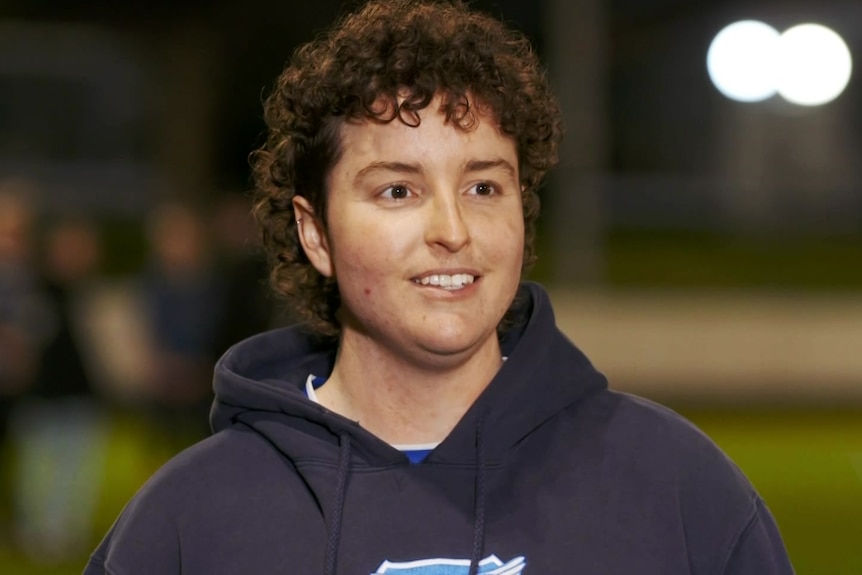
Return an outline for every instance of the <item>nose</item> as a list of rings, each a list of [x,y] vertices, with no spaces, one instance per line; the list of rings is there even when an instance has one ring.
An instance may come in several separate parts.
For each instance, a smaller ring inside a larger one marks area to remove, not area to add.
[[[450,252],[457,252],[469,243],[470,237],[469,230],[463,208],[459,203],[457,194],[437,194],[432,202],[428,203],[428,213],[426,225],[426,243],[432,246],[439,246]]]

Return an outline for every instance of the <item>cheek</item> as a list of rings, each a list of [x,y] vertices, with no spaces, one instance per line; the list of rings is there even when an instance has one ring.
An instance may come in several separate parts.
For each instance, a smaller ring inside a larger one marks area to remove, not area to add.
[[[340,258],[344,264],[369,271],[378,270],[396,265],[399,261],[403,262],[406,255],[415,241],[416,222],[407,218],[383,218],[372,211],[364,211],[361,218],[355,215],[344,225],[333,231],[333,237],[340,249]]]
[[[497,220],[495,227],[491,228],[494,232],[487,236],[485,240],[487,248],[494,258],[500,261],[511,260],[513,267],[517,264],[518,268],[523,260],[524,240],[524,224],[520,213],[517,218],[513,217],[508,218],[504,221]]]
[[[393,274],[398,274],[406,259],[401,251],[401,244],[389,234],[381,233],[380,229],[372,229],[364,228],[336,242],[339,247],[335,252],[336,275],[342,293],[348,292],[365,300],[378,296],[385,287],[384,280],[389,280]]]

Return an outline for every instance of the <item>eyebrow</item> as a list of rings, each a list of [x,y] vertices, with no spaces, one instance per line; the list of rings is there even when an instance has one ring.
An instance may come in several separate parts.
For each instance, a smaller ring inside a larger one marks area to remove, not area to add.
[[[515,179],[516,171],[513,165],[509,162],[501,158],[498,158],[490,160],[472,160],[467,163],[464,170],[465,173],[480,172],[499,168],[506,172],[511,177]]]
[[[417,163],[391,162],[383,161],[376,161],[362,168],[355,176],[354,181],[357,182],[365,177],[369,174],[379,171],[412,174],[420,174],[423,170],[421,165]]]
[[[408,174],[420,174],[425,170],[420,163],[409,163],[393,161],[377,161],[369,164],[357,172],[354,181],[359,181],[371,173],[381,171]],[[513,165],[509,162],[501,158],[485,160],[471,160],[464,166],[463,173],[472,173],[485,171],[493,169],[501,169],[507,173],[510,177],[515,178],[516,171]]]

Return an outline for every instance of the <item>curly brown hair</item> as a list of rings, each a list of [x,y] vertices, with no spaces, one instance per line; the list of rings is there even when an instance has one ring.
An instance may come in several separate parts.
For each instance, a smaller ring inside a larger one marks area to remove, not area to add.
[[[525,228],[524,271],[534,262],[533,248],[539,205],[537,189],[547,171],[556,164],[561,131],[560,111],[538,59],[524,35],[489,16],[471,10],[461,0],[373,0],[358,11],[342,19],[327,34],[298,48],[263,105],[268,131],[266,143],[250,155],[255,188],[254,211],[271,268],[271,283],[275,292],[289,301],[293,312],[320,336],[337,336],[340,330],[336,315],[340,302],[336,281],[320,274],[310,263],[299,242],[292,199],[299,194],[308,200],[325,230],[327,209],[326,178],[340,156],[340,128],[347,119],[389,122],[397,119],[409,125],[419,125],[418,111],[426,108],[436,95],[443,97],[441,111],[455,127],[469,131],[476,121],[474,106],[496,120],[500,130],[514,140],[518,155]]]

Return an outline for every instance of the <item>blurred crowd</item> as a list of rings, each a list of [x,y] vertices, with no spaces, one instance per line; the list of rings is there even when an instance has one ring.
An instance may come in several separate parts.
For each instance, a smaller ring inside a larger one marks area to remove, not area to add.
[[[285,322],[267,288],[265,263],[256,243],[247,198],[240,194],[226,194],[200,205],[168,200],[141,218],[142,254],[133,274],[105,274],[106,240],[98,221],[83,213],[57,213],[38,209],[26,181],[0,181],[0,496],[0,541],[42,562],[80,557],[92,543],[92,520],[104,472],[111,417],[119,409],[133,411],[148,420],[174,453],[207,434],[212,371],[215,361],[232,343]]]

